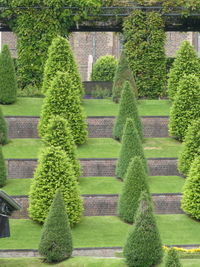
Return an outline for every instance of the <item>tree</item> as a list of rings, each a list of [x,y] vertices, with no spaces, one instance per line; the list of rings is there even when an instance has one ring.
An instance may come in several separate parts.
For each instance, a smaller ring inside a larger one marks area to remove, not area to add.
[[[149,189],[147,181],[147,175],[142,161],[139,157],[135,156],[137,157],[132,158],[129,164],[125,177],[122,189],[122,192],[119,198],[118,205],[118,213],[121,218],[126,222],[131,223],[133,223],[136,212],[139,205],[139,199],[142,191],[148,191],[149,193]]]
[[[6,122],[2,112],[2,110],[0,107],[0,144],[3,145],[4,145],[8,143],[8,131]]]
[[[194,74],[198,76],[200,75],[200,66],[197,53],[191,44],[187,41],[183,41],[178,51],[177,52],[176,56],[169,73],[168,86],[168,94],[171,99],[174,100],[176,95],[178,86],[179,86],[179,82],[182,78],[185,75]]]
[[[166,263],[165,262],[165,267],[182,267],[182,266],[179,259],[178,253],[173,247],[171,248],[170,248],[167,254]]]
[[[11,57],[10,51],[8,47],[8,45],[4,45],[1,53],[0,54],[0,103],[3,104],[11,104],[15,102],[17,98],[17,82],[16,78],[14,65],[13,60]]]
[[[122,139],[122,144],[120,152],[118,162],[117,160],[116,172],[116,176],[119,178],[124,179],[128,166],[132,158],[136,156],[142,157],[141,158],[141,159],[144,165],[144,167],[147,173],[147,165],[141,141],[140,140],[136,129],[134,123],[132,119],[128,118],[126,122]]]
[[[129,82],[125,82],[122,93],[122,96],[120,100],[120,103],[118,115],[116,119],[114,127],[113,132],[114,137],[118,140],[121,140],[123,132],[123,129],[125,125],[127,117],[133,119],[141,141],[143,141],[143,131],[141,121],[138,112],[136,100],[130,84]]]
[[[198,154],[192,163],[190,170],[183,189],[183,196],[181,204],[182,209],[188,214],[192,217],[198,220],[200,220],[200,172],[200,157]]]
[[[184,140],[183,146],[183,150],[181,154],[180,155],[178,162],[178,168],[181,174],[187,175],[189,171],[191,165],[194,159],[197,155],[200,156],[200,150],[199,152],[200,144],[200,119],[196,120],[198,121],[193,121],[192,125],[189,126]]]
[[[39,246],[39,253],[44,256],[47,262],[58,262],[70,257],[72,254],[73,248],[71,231],[69,223],[67,214],[65,210],[65,205],[61,190],[57,190],[52,203],[46,220],[43,227],[42,232],[41,238]]]
[[[51,146],[44,149],[40,155],[38,165],[34,174],[34,178],[31,187],[30,191],[29,208],[29,214],[32,219],[41,223],[43,223],[47,216],[55,193],[58,188],[62,188],[65,204],[66,212],[67,212],[70,224],[72,226],[79,222],[82,214],[83,208],[82,200],[80,196],[80,193],[75,175],[71,161],[64,151],[59,147],[55,147]]]
[[[3,187],[6,183],[7,175],[6,166],[3,155],[2,151],[2,147],[0,145],[0,187]]]
[[[52,116],[59,115],[68,121],[72,132],[73,138],[76,144],[82,144],[86,141],[87,137],[86,124],[85,117],[83,113],[79,96],[75,92],[73,84],[70,75],[67,73],[58,72],[55,77],[51,84],[51,86],[47,92],[44,101],[42,108],[41,117],[39,124],[39,133],[42,138],[46,133],[49,121]]]
[[[114,102],[118,103],[121,96],[121,93],[124,86],[125,81],[129,81],[131,88],[135,96],[137,96],[137,89],[134,77],[132,72],[129,67],[127,59],[124,51],[122,51],[119,62],[117,68],[115,72],[113,83],[112,94],[112,98]]]
[[[163,254],[162,246],[159,233],[153,213],[152,205],[149,194],[145,192],[142,192],[140,200],[140,204],[136,215],[134,228],[130,232],[124,247],[124,255],[126,259],[126,262],[129,267],[148,267],[153,266],[161,262]]]
[[[176,138],[177,139],[181,141],[183,140],[186,134],[189,125],[191,125],[192,121],[199,118],[200,116],[200,110],[199,106],[200,100],[200,84],[198,79],[195,75],[191,74],[192,75],[185,76],[181,79],[179,83],[177,95],[176,95],[172,106],[170,112],[170,117],[169,126],[170,134]]]

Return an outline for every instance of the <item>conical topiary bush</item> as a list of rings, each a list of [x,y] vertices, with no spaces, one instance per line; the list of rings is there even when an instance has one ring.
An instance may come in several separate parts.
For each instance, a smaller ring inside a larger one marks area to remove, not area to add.
[[[174,248],[170,248],[167,254],[166,260],[165,267],[182,267],[182,263],[181,265],[180,260],[178,254],[178,253]]]
[[[0,107],[0,144],[3,145],[7,144],[8,142],[8,133],[7,124],[3,115],[2,110]]]
[[[7,175],[6,166],[3,155],[2,151],[2,147],[0,145],[0,187],[3,187],[6,183]]]

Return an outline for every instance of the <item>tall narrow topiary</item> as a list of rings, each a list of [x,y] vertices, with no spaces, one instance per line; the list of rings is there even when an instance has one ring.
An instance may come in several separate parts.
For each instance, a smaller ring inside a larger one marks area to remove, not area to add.
[[[0,144],[3,145],[7,144],[8,142],[8,133],[7,124],[3,115],[2,110],[0,107]]]
[[[119,198],[118,205],[118,213],[119,215],[125,222],[132,223],[134,222],[136,212],[139,205],[139,199],[142,191],[148,191],[149,193],[149,189],[147,181],[147,176],[142,160],[138,157],[134,157],[130,162],[126,173],[122,190],[122,192]]]
[[[120,58],[115,74],[113,82],[112,94],[112,98],[114,102],[118,103],[121,96],[122,90],[126,81],[129,81],[131,87],[135,96],[137,96],[137,89],[134,77],[132,72],[129,67],[127,59],[124,51],[122,51]]]
[[[71,257],[73,249],[71,230],[70,227],[67,214],[65,210],[65,205],[61,190],[57,190],[55,195],[46,220],[43,227],[42,232],[41,238],[39,246],[39,253],[44,256],[47,262],[59,262],[70,257]]]
[[[140,200],[140,204],[136,215],[134,228],[130,232],[128,238],[124,247],[124,254],[126,262],[129,267],[147,267],[154,266],[160,263],[163,257],[163,253],[162,246],[159,233],[153,213],[152,204],[149,198],[149,193],[142,192]]]
[[[7,175],[6,166],[3,155],[2,151],[2,147],[0,145],[0,187],[3,187],[6,183]]]
[[[129,82],[125,82],[122,93],[122,96],[120,100],[120,105],[118,115],[116,119],[114,127],[113,132],[114,137],[118,140],[121,140],[123,132],[123,129],[127,118],[130,118],[134,120],[134,123],[141,141],[143,141],[143,131],[141,121],[138,112],[136,100],[130,84]]]
[[[67,212],[70,224],[72,226],[79,222],[82,214],[83,208],[82,200],[80,196],[80,193],[75,175],[71,161],[67,156],[65,152],[59,147],[55,147],[51,146],[42,150],[38,165],[34,174],[34,178],[31,185],[30,195],[29,202],[29,214],[32,219],[41,223],[43,223],[47,216],[55,193],[58,188],[61,188],[63,193],[65,204],[66,212]]]
[[[183,150],[181,154],[180,155],[178,162],[178,168],[181,174],[187,175],[191,166],[192,162],[197,155],[200,156],[200,149],[199,151],[200,145],[200,117],[197,121],[193,121],[192,125],[189,126],[187,131],[183,145]]]
[[[3,104],[11,104],[15,102],[17,98],[17,82],[16,78],[14,65],[13,60],[11,57],[10,51],[7,45],[4,45],[1,53],[0,54],[0,103]]]
[[[80,74],[78,70],[78,67],[69,42],[67,39],[60,36],[54,38],[50,47],[49,47],[47,60],[45,64],[42,88],[42,93],[46,93],[49,88],[51,87],[51,83],[55,77],[58,71],[65,72],[69,73],[73,86],[73,90],[81,97],[84,93]]]
[[[200,74],[200,64],[199,62],[197,53],[192,45],[187,41],[183,41],[178,51],[177,52],[176,56],[169,73],[168,86],[168,94],[171,99],[174,100],[179,84],[180,78],[181,80],[184,75],[194,74],[198,76],[199,78]]]
[[[200,220],[200,156],[197,156],[194,160],[191,166],[188,177],[187,177],[183,190],[183,196],[181,204],[182,209],[188,214],[192,217],[198,220]]]
[[[133,121],[132,119],[128,118],[126,122],[122,139],[122,144],[120,152],[118,162],[117,160],[116,172],[116,176],[119,178],[124,179],[129,164],[132,158],[136,156],[142,157],[141,158],[141,159],[144,165],[144,167],[147,173],[147,165],[142,145]]]
[[[83,113],[79,96],[75,93],[74,86],[70,75],[67,73],[58,72],[55,77],[51,84],[50,88],[47,92],[42,108],[41,117],[39,124],[39,133],[42,138],[46,133],[49,121],[52,116],[59,115],[68,121],[72,132],[73,138],[76,144],[82,144],[86,141],[87,137],[86,123],[85,116]]]
[[[170,248],[167,254],[166,260],[165,267],[182,267],[182,264],[180,262],[179,256],[177,251],[172,247],[173,248]]]
[[[183,140],[186,134],[189,125],[191,125],[192,121],[198,119],[200,116],[200,84],[199,80],[195,75],[191,74],[192,75],[185,76],[180,80],[178,88],[178,91],[170,111],[170,117],[169,126],[170,134],[176,138],[177,139],[181,141]]]

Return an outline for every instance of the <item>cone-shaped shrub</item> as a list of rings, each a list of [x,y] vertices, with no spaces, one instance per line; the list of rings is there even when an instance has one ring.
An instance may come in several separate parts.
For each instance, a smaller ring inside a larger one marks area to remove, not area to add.
[[[69,74],[67,73],[58,72],[53,81],[50,88],[47,92],[42,108],[41,117],[39,124],[39,133],[42,138],[46,133],[49,121],[52,116],[59,115],[68,121],[72,132],[73,138],[76,144],[82,144],[86,141],[87,135],[85,117],[81,105],[80,99],[78,95],[74,93],[74,87]]]
[[[118,162],[117,160],[116,175],[119,178],[124,179],[129,164],[132,158],[136,156],[142,157],[141,158],[141,159],[144,165],[144,167],[147,173],[147,165],[142,145],[133,121],[132,119],[128,118],[126,122],[122,139],[122,144],[120,152]]]
[[[112,98],[114,102],[118,103],[121,96],[122,90],[126,81],[129,81],[130,83],[131,89],[132,89],[135,96],[137,96],[137,89],[134,77],[132,72],[129,67],[127,59],[124,51],[122,51],[120,58],[115,74],[113,82],[112,94]]]
[[[140,200],[140,204],[136,215],[134,228],[130,232],[125,245],[124,250],[124,255],[126,259],[126,262],[129,267],[147,267],[154,266],[162,261],[163,253],[162,246],[159,233],[153,213],[152,209],[152,205],[149,194],[145,192],[142,192]]]
[[[147,182],[147,176],[142,160],[138,157],[134,157],[130,162],[127,172],[125,176],[124,182],[121,195],[120,196],[118,204],[118,213],[119,215],[125,222],[132,223],[134,222],[134,218],[139,205],[139,199],[142,191],[148,191],[149,193],[149,188]]]
[[[1,107],[0,109],[0,144],[3,145],[7,144],[8,142],[8,134],[7,125],[4,117],[2,111]]]
[[[31,185],[29,205],[29,213],[30,217],[34,220],[42,223],[45,221],[55,193],[58,188],[62,188],[65,204],[66,212],[67,212],[70,224],[72,226],[79,222],[82,214],[83,208],[82,199],[81,201],[80,193],[75,175],[71,161],[67,156],[65,152],[59,147],[52,147],[44,148],[39,158],[39,162],[35,172],[33,181]]]
[[[2,147],[0,145],[0,187],[3,187],[5,185],[7,177],[6,165],[4,159],[2,151]]]
[[[141,141],[143,141],[143,131],[141,122],[140,118],[138,114],[137,103],[133,92],[131,88],[131,86],[129,82],[125,82],[122,93],[122,96],[120,100],[120,103],[118,115],[116,119],[114,127],[113,132],[114,137],[118,140],[121,140],[123,132],[123,129],[125,125],[127,117],[133,119]]]
[[[181,80],[184,75],[195,74],[200,77],[200,66],[197,53],[194,49],[192,45],[187,41],[183,41],[181,45],[181,46],[177,52],[176,57],[173,63],[169,73],[168,86],[168,94],[171,99],[174,99],[178,89],[180,78]]]
[[[193,162],[190,169],[189,174],[187,178],[184,186],[183,191],[182,205],[181,205],[183,210],[192,217],[198,220],[200,220],[200,156],[197,156]]]
[[[166,260],[165,267],[182,267],[181,263],[180,262],[178,253],[174,248],[170,248],[167,255]]]
[[[1,53],[0,54],[0,103],[3,104],[11,104],[15,102],[17,98],[17,82],[16,78],[14,65],[13,60],[11,57],[11,55],[9,49],[7,45],[4,45]]]
[[[199,155],[200,157],[200,149],[199,151],[200,145],[200,119],[197,119],[199,120],[193,122],[188,128],[183,145],[183,150],[179,158],[178,165],[179,170],[181,174],[187,175],[191,166],[192,162],[197,155]]]
[[[178,88],[178,91],[170,111],[170,119],[169,126],[170,134],[176,138],[177,139],[182,141],[184,138],[186,134],[189,125],[191,125],[192,121],[198,119],[200,116],[200,84],[199,80],[196,76],[191,74],[192,75],[185,76],[180,80]]]
[[[79,162],[76,158],[76,146],[74,142],[71,130],[69,125],[67,121],[63,118],[57,115],[57,116],[52,117],[49,121],[48,127],[44,137],[43,140],[47,146],[58,146],[66,152],[68,157],[70,158],[75,172],[76,177],[80,177],[80,166]]]
[[[69,223],[67,214],[65,210],[65,205],[61,190],[57,190],[56,195],[55,193],[54,199],[50,208],[47,219],[46,219],[43,227],[42,232],[41,238],[39,246],[39,253],[44,256],[47,262],[58,262],[70,257],[72,254],[73,248],[71,231]]]
[[[72,81],[73,85],[73,90],[79,94],[79,96],[83,96],[83,88],[80,74],[78,70],[78,67],[75,60],[69,41],[65,38],[59,36],[55,38],[54,38],[50,47],[49,47],[47,60],[45,64],[44,71],[43,83],[42,88],[42,92],[45,93],[51,87],[51,83],[55,77],[58,71],[64,72],[68,72]]]

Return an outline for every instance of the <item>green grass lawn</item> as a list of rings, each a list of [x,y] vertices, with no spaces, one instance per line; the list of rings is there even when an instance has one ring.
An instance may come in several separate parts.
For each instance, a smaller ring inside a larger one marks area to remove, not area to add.
[[[116,158],[118,157],[121,144],[113,139],[109,138],[90,138],[85,144],[78,147],[78,158]],[[181,150],[181,143],[171,138],[146,138],[144,144],[143,144],[146,157],[178,157]],[[3,147],[4,158],[37,158],[40,150],[42,146],[42,141],[39,139],[12,139],[9,144]]]
[[[19,97],[16,103],[11,105],[1,105],[3,112],[5,116],[9,116],[13,115],[18,116],[40,116],[40,114],[43,98]],[[89,116],[116,116],[118,112],[118,104],[113,103],[110,99],[83,99],[83,106],[88,117]],[[139,112],[141,116],[168,116],[170,107],[170,100],[138,100],[138,106]]]

